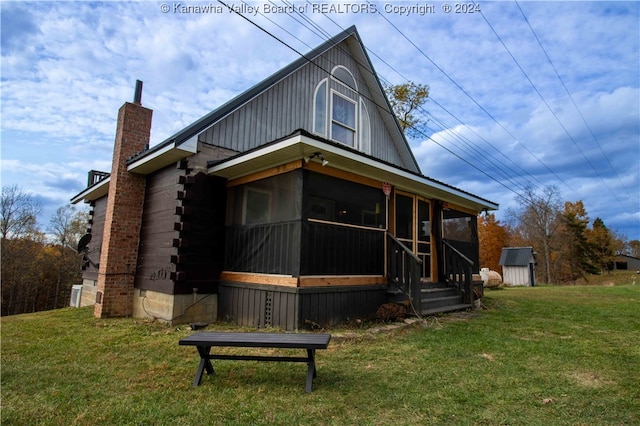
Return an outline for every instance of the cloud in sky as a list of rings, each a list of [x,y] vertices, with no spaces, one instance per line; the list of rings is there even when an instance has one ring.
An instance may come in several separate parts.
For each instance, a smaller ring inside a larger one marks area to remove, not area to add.
[[[245,16],[281,40],[286,46],[243,18],[225,9],[220,13],[180,13],[175,5],[218,5],[214,2],[166,2],[170,10],[163,14],[161,2],[2,2],[2,51],[2,185],[17,184],[41,198],[46,206],[44,224],[55,210],[84,188],[88,169],[109,170],[118,107],[132,99],[135,79],[144,80],[143,104],[154,110],[152,144],[158,143],[287,64],[345,28],[355,23],[381,80],[395,84],[409,80],[430,85],[430,98],[425,107],[429,130],[424,137],[410,141],[424,174],[501,204],[498,217],[515,204],[515,197],[528,183],[536,186],[557,185],[566,201],[583,201],[591,218],[601,217],[607,226],[624,233],[631,239],[640,239],[640,4],[636,2],[478,2],[481,13],[443,13],[441,2],[372,2],[379,13],[320,13],[311,7],[319,2],[294,2],[307,14],[265,13],[267,5],[288,6],[276,0],[269,2],[227,2],[233,6],[252,5],[261,13]],[[386,4],[407,6],[433,4],[433,14],[403,14],[385,11]]]

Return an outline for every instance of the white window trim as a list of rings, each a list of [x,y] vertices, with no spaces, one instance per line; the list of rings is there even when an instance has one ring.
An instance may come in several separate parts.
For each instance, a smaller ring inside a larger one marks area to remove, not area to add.
[[[364,100],[360,97],[360,110],[362,113],[358,116],[359,120],[358,120],[357,124],[359,128],[358,137],[358,148],[363,152],[370,155],[372,150],[371,141],[372,143],[372,133],[370,116]],[[365,124],[368,128],[368,132],[369,140],[365,141],[364,139],[365,133]]]
[[[343,142],[333,138],[332,126],[334,122],[338,125],[342,127],[353,131],[354,135],[354,139],[353,148],[358,149],[359,143],[358,136],[359,138],[359,133],[357,128],[359,124],[359,119],[358,102],[339,92],[331,88],[330,95],[330,101],[328,121],[329,132],[330,134],[329,138],[334,141],[349,146],[349,145]],[[354,108],[354,114],[355,128],[350,127],[346,124],[333,119],[333,106],[334,94],[344,99],[353,104]]]
[[[329,79],[325,78],[320,81],[316,86],[314,93],[313,100],[313,132],[322,136],[326,137],[328,133],[328,127],[330,112],[330,102],[328,98],[329,88]],[[323,127],[323,132],[319,133],[316,131],[317,117],[317,109],[316,109],[318,93],[323,83],[326,83],[325,90],[325,109],[324,114],[325,120]]]
[[[357,80],[356,80],[354,76],[348,68],[343,65],[337,65],[332,68],[331,74],[332,80],[333,80],[348,89],[351,90],[358,92]],[[342,69],[347,72],[353,81],[355,87],[352,87],[339,80],[338,78],[334,77],[335,71],[338,69]]]

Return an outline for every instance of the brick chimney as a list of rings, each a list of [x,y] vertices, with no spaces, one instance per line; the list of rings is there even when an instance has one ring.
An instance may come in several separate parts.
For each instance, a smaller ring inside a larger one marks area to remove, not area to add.
[[[146,182],[145,176],[128,173],[126,162],[129,157],[146,149],[149,143],[153,110],[141,106],[141,96],[142,82],[137,80],[134,103],[126,102],[119,110],[111,171],[97,287],[96,302],[94,310],[94,317],[118,317],[129,316],[132,312],[133,287],[137,263],[139,240]]]

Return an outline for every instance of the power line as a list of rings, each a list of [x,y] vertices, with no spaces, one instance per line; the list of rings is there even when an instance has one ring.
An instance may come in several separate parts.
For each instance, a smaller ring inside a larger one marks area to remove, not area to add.
[[[490,175],[467,160],[441,144],[430,136],[420,131],[421,134],[426,138],[432,141],[459,159],[496,182],[522,199],[522,195],[517,193],[514,189],[509,187],[494,177]],[[321,69],[326,73],[330,74],[328,71],[291,46],[278,37],[271,33],[267,30],[243,15],[237,11],[234,12],[250,23],[294,52],[303,58],[308,62]],[[440,68],[409,39],[392,24],[387,20],[393,27],[415,47],[453,82],[473,101],[495,121],[499,125],[508,132],[500,123],[483,108],[447,74]],[[355,91],[386,112],[395,116],[390,110],[389,106],[385,107],[381,106],[364,94],[358,91]],[[302,41],[288,31],[285,31],[300,41]],[[217,0],[222,4],[226,7],[226,4],[221,0]],[[275,25],[284,30],[281,26],[274,23]],[[301,24],[308,29],[310,28],[304,24]],[[314,30],[310,30],[315,34],[318,35]],[[273,20],[268,19],[272,24]],[[509,133],[512,137],[514,136]]]
[[[386,21],[423,56],[461,91],[477,106],[515,141],[552,174],[560,181],[564,183],[568,188],[575,192],[568,184],[565,180],[562,179],[523,144],[503,125],[477,101],[458,83],[445,71],[438,65],[420,48],[395,25],[388,18],[378,11],[378,14]],[[370,4],[369,0],[366,2]]]
[[[306,56],[267,30],[237,11],[234,10],[235,13],[262,31],[302,57],[308,62],[316,66],[326,72],[329,72]],[[512,189],[472,163],[470,162],[433,139],[428,135],[423,132],[419,131],[426,138],[431,140],[438,145],[473,168],[477,170],[515,194],[520,195]],[[367,97],[361,92],[357,91],[357,93],[369,100],[379,107],[382,107],[377,104],[371,99]],[[227,6],[222,0],[217,1],[227,8]],[[393,114],[390,110],[389,113]],[[291,34],[287,30],[287,33]],[[382,109],[386,111],[386,108]]]
[[[601,145],[576,102],[556,68],[538,36],[532,27],[528,19],[517,0],[515,0],[515,4],[522,14],[524,20],[528,26],[541,49],[554,72],[582,120],[609,166],[614,173],[629,196],[631,196],[630,192],[622,180],[604,151]]]
[[[549,111],[563,130],[567,136],[578,150],[594,172],[595,172],[603,183],[617,200],[617,196],[615,193],[609,186],[592,163],[561,121],[558,116],[541,93],[523,68],[492,25],[488,20],[484,14],[480,10],[480,14],[500,42],[511,58],[520,70],[533,89],[540,98]]]
[[[503,165],[514,174],[510,177],[505,171],[501,169],[500,165],[493,162],[493,156],[487,156],[485,152],[481,151],[479,147],[475,147],[473,143],[467,138],[460,134],[454,133],[447,125],[427,111],[422,107],[418,108],[424,113],[430,116],[434,121],[438,122],[440,127],[447,135],[459,140],[477,154],[474,158],[479,162],[487,161],[495,171],[503,176],[511,183],[520,189],[526,189],[513,180],[519,176],[510,166]],[[523,173],[527,174],[533,179],[537,181],[541,184],[538,180],[499,150],[495,146],[485,139],[474,130],[436,101],[433,97],[429,97],[430,100],[455,119],[463,126],[482,140],[506,160],[519,167]],[[400,76],[404,81],[409,81],[409,79],[369,48],[365,47],[368,52],[373,55],[379,60]],[[341,26],[325,13],[322,13],[324,17],[329,20],[340,29],[345,29]],[[324,40],[328,40],[326,36],[322,36],[310,28],[305,26],[310,31]],[[391,85],[391,83],[382,76],[378,74],[377,76],[382,80],[386,82],[385,84]],[[467,150],[457,147],[468,154],[474,155]],[[453,145],[454,141],[451,138],[442,136],[445,139],[450,140]],[[491,180],[497,180],[491,176]],[[428,136],[427,139],[434,140]]]

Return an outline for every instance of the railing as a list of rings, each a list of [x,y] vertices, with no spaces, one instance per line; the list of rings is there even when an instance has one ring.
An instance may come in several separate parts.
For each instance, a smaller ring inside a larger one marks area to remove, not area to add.
[[[311,219],[303,224],[302,241],[303,253],[301,261],[301,275],[384,275],[384,230],[376,228]]]
[[[88,183],[87,187],[89,187],[101,181],[110,176],[110,173],[97,171],[96,170],[92,170],[88,172]]]
[[[472,286],[473,275],[472,268],[475,263],[458,250],[449,242],[443,239],[442,243],[444,259],[444,276],[446,281],[451,285],[457,288],[458,292],[463,296],[463,302],[469,304],[473,304],[473,284]]]
[[[403,293],[409,296],[413,305],[416,309],[420,309],[421,299],[421,290],[420,275],[422,260],[400,241],[392,235],[387,233],[388,249],[388,267],[387,274],[390,286],[394,286]]]

